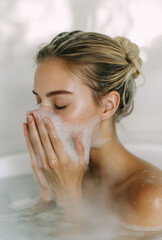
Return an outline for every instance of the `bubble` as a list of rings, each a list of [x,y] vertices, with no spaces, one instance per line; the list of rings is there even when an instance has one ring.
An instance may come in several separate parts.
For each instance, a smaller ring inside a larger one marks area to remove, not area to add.
[[[51,119],[58,135],[66,151],[74,162],[78,162],[78,155],[75,148],[75,142],[76,136],[80,133],[82,133],[82,143],[84,147],[84,157],[87,163],[89,163],[89,159],[90,149],[93,147],[99,147],[106,143],[106,142],[110,140],[110,138],[104,139],[100,139],[99,134],[99,125],[100,121],[99,117],[95,117],[90,119],[86,124],[80,124],[73,126],[66,122],[62,120],[62,119],[58,114],[54,114],[50,109],[52,108],[48,106],[43,107],[39,106],[37,108],[29,112],[31,112],[35,110],[39,111],[41,119],[42,118],[47,117]],[[40,159],[38,155],[39,154],[37,154],[39,160],[39,164],[41,167]]]
[[[146,227],[138,225],[132,225],[124,223],[122,223],[123,227],[126,227],[124,228],[129,229],[133,231],[144,231],[142,232],[147,231],[145,232],[150,231],[158,231],[162,230],[162,225],[160,225],[156,227]]]

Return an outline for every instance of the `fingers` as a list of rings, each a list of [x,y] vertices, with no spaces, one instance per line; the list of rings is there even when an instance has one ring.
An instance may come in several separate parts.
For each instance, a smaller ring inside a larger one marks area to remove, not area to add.
[[[86,160],[85,162],[84,153],[84,147],[82,143],[82,139],[81,141],[82,137],[82,134],[81,133],[76,137],[75,146],[76,150],[78,154],[78,161],[79,165],[83,167],[84,168],[87,164]]]
[[[33,112],[33,114],[36,120],[37,125],[42,143],[43,146],[46,154],[48,163],[49,163],[50,167],[53,167],[54,164],[58,164],[58,160],[55,153],[50,141],[47,130],[46,129],[42,120],[37,112],[35,112],[37,111]]]
[[[57,133],[55,128],[53,124],[49,118],[44,118],[45,125],[48,131],[49,138],[53,147],[54,151],[59,162],[63,162],[67,159],[67,155],[64,149],[64,147],[62,143],[58,134]]]
[[[34,167],[38,165],[37,158],[36,157],[36,153],[32,146],[31,142],[30,141],[29,133],[28,132],[28,128],[27,124],[24,123],[23,125],[24,127],[24,134],[26,141],[27,145],[30,155],[32,162],[32,166],[34,166]]]
[[[46,159],[46,155],[43,148],[42,143],[40,140],[39,134],[37,130],[37,128],[35,124],[34,118],[33,118],[30,114],[27,118],[28,125],[30,134],[32,139],[33,144],[37,150],[41,160],[42,166],[47,170],[49,169],[49,165]]]
[[[34,117],[31,122],[29,119],[29,128],[33,142],[34,145],[38,151],[39,156],[41,157],[42,165],[49,172],[50,168],[54,168],[59,165],[60,162],[63,167],[63,165],[67,166],[69,164],[69,160],[73,161],[72,160],[69,156],[65,150],[63,145],[59,137],[53,124],[50,119],[46,117],[42,120],[40,116],[38,111],[34,111],[33,113]],[[76,136],[75,147],[78,154],[78,161],[80,166],[84,168],[85,168],[86,164],[87,164],[84,158],[84,147],[81,141],[81,135]],[[35,117],[35,122],[34,120]]]
[[[30,156],[31,162],[32,167],[35,175],[38,181],[41,185],[44,189],[48,188],[48,184],[44,177],[39,168],[38,162],[35,150],[33,148],[32,144],[30,140],[28,129],[28,127],[26,123],[23,124],[24,128],[24,134],[26,141]]]

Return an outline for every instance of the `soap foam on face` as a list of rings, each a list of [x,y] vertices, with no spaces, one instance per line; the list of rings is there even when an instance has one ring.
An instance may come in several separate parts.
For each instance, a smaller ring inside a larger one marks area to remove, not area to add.
[[[40,116],[42,118],[46,117],[50,118],[63,145],[66,151],[74,162],[78,162],[78,155],[75,148],[74,142],[76,138],[76,136],[80,133],[82,133],[82,143],[84,147],[84,157],[87,163],[89,163],[89,158],[90,148],[100,146],[109,140],[110,139],[105,139],[103,140],[99,139],[99,124],[100,120],[98,116],[90,120],[86,125],[82,124],[78,126],[72,126],[68,123],[63,121],[59,115],[51,113],[48,112],[43,110],[44,109],[39,106],[38,106],[37,110],[39,110]]]

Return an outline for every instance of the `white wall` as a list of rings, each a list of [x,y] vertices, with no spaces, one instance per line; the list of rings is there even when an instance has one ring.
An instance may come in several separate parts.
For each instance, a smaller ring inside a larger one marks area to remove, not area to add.
[[[62,31],[69,31],[78,29],[86,31],[97,31],[114,37],[118,35],[122,35],[127,37],[134,42],[138,44],[141,50],[141,56],[144,61],[144,66],[143,70],[146,77],[146,84],[138,89],[135,99],[135,108],[133,113],[129,116],[122,120],[118,127],[120,138],[125,142],[145,142],[162,143],[162,70],[161,66],[162,58],[162,0],[69,0],[7,0],[0,2],[0,107],[1,111],[0,118],[0,155],[10,154],[27,150],[26,143],[24,138],[22,125],[25,120],[25,113],[36,104],[34,96],[31,92],[33,85],[34,63],[33,59],[37,46],[44,42],[48,42],[57,34]],[[142,81],[142,77],[137,80],[138,85]]]

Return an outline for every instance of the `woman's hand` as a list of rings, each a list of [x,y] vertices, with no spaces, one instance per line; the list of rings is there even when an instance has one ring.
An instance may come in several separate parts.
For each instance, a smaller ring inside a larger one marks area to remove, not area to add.
[[[54,199],[52,192],[52,190],[49,185],[47,181],[42,173],[41,169],[40,169],[38,161],[37,154],[34,148],[33,147],[32,143],[30,139],[29,128],[27,123],[25,123],[23,124],[24,128],[24,134],[27,144],[28,149],[30,154],[31,164],[36,178],[40,185],[41,185],[42,189],[40,202],[46,202],[50,201]]]
[[[57,133],[53,124],[49,118],[44,118],[44,123],[46,119],[47,121],[44,126],[43,120],[40,118],[38,110],[33,112],[34,118],[30,115],[27,119],[28,124],[24,124],[24,133],[26,138],[27,144],[30,154],[34,171],[38,180],[44,189],[52,188],[56,196],[57,203],[61,205],[66,205],[67,203],[80,201],[82,196],[81,185],[82,178],[85,170],[86,164],[84,157],[84,148],[82,144],[80,139],[81,135],[79,134],[76,138],[75,143],[75,147],[78,154],[78,164],[73,161],[65,150],[61,141]],[[36,151],[38,152],[41,162],[42,166],[41,171],[38,164],[38,160],[36,155]],[[39,177],[38,171],[44,174],[45,178]]]

